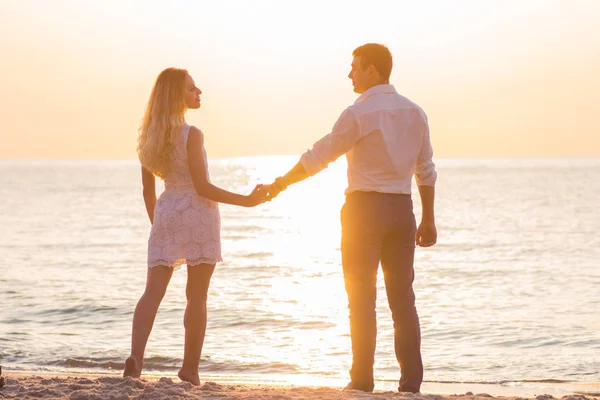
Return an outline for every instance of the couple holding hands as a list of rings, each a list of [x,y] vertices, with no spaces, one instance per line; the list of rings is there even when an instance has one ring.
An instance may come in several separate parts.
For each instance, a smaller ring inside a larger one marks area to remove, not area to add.
[[[218,203],[252,207],[272,199],[289,186],[314,175],[345,153],[348,163],[348,184],[345,203],[341,212],[342,236],[341,250],[342,266],[348,301],[353,360],[347,389],[370,392],[374,387],[373,370],[376,336],[376,287],[378,267],[381,263],[394,329],[395,352],[401,371],[398,390],[404,392],[419,392],[423,377],[420,325],[413,290],[415,245],[430,247],[437,241],[434,212],[436,174],[427,118],[419,106],[397,92],[389,82],[392,66],[392,55],[385,45],[370,43],[354,49],[349,75],[358,99],[341,113],[331,132],[315,143],[291,170],[268,185],[258,185],[250,195],[242,195],[221,189],[210,182],[203,132],[185,122],[186,110],[200,108],[200,90],[186,70],[171,68],[162,71],[155,82],[139,132],[138,153],[142,168],[143,198],[152,227],[148,243],[148,264],[146,288],[136,307],[133,320],[131,353],[125,364],[124,376],[140,377],[142,371],[144,351],[160,304],[174,270],[186,263],[188,273],[186,290],[187,302],[184,318],[185,335],[183,364],[178,374],[181,379],[199,385],[198,368],[206,330],[208,288],[216,264],[221,261],[220,218]],[[418,227],[414,216],[411,189],[413,175],[418,186],[422,207],[422,216]],[[157,176],[165,181],[165,190],[156,199],[155,180]]]

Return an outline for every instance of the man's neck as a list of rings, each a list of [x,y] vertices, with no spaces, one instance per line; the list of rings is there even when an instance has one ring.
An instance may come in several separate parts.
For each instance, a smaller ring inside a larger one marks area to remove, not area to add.
[[[389,84],[389,80],[387,81],[380,82],[370,85],[372,86],[367,87],[363,93],[360,94],[362,94],[374,87],[381,85],[387,85]]]

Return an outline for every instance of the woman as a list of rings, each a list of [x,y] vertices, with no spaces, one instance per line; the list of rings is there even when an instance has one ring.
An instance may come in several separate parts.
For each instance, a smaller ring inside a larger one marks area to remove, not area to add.
[[[248,207],[253,207],[267,200],[267,196],[262,193],[258,185],[250,195],[235,194],[212,185],[209,178],[203,132],[185,122],[186,110],[199,108],[201,91],[185,69],[168,68],[160,73],[152,90],[140,130],[137,149],[142,168],[143,195],[147,212],[152,225],[148,245],[148,266],[146,289],[136,307],[133,320],[131,356],[125,362],[124,376],[139,377],[142,371],[144,352],[156,314],[173,272],[185,263],[188,267],[188,276],[186,289],[187,303],[184,317],[185,335],[185,346],[183,364],[177,375],[182,380],[199,386],[198,368],[205,335],[207,312],[206,307],[207,293],[215,264],[221,261],[220,226],[219,202]],[[166,188],[157,201],[155,190],[155,176],[162,178]]]

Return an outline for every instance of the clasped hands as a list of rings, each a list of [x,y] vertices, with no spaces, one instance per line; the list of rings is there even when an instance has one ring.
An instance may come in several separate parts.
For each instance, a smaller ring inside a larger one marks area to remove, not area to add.
[[[252,193],[248,196],[251,200],[251,204],[252,206],[264,203],[273,199],[282,191],[287,187],[281,183],[281,178],[277,178],[273,183],[267,185],[261,184],[256,185]]]

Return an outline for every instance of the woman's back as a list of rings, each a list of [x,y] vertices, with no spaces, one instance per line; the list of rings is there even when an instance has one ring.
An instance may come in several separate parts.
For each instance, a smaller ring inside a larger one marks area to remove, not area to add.
[[[165,184],[165,189],[170,190],[182,190],[186,189],[190,190],[194,189],[188,162],[187,142],[191,126],[186,123],[182,130],[181,135],[177,136],[176,141],[172,144],[174,145],[172,153],[170,156],[170,170],[164,180]],[[207,179],[209,179],[206,153],[203,147],[205,169],[206,171]]]

